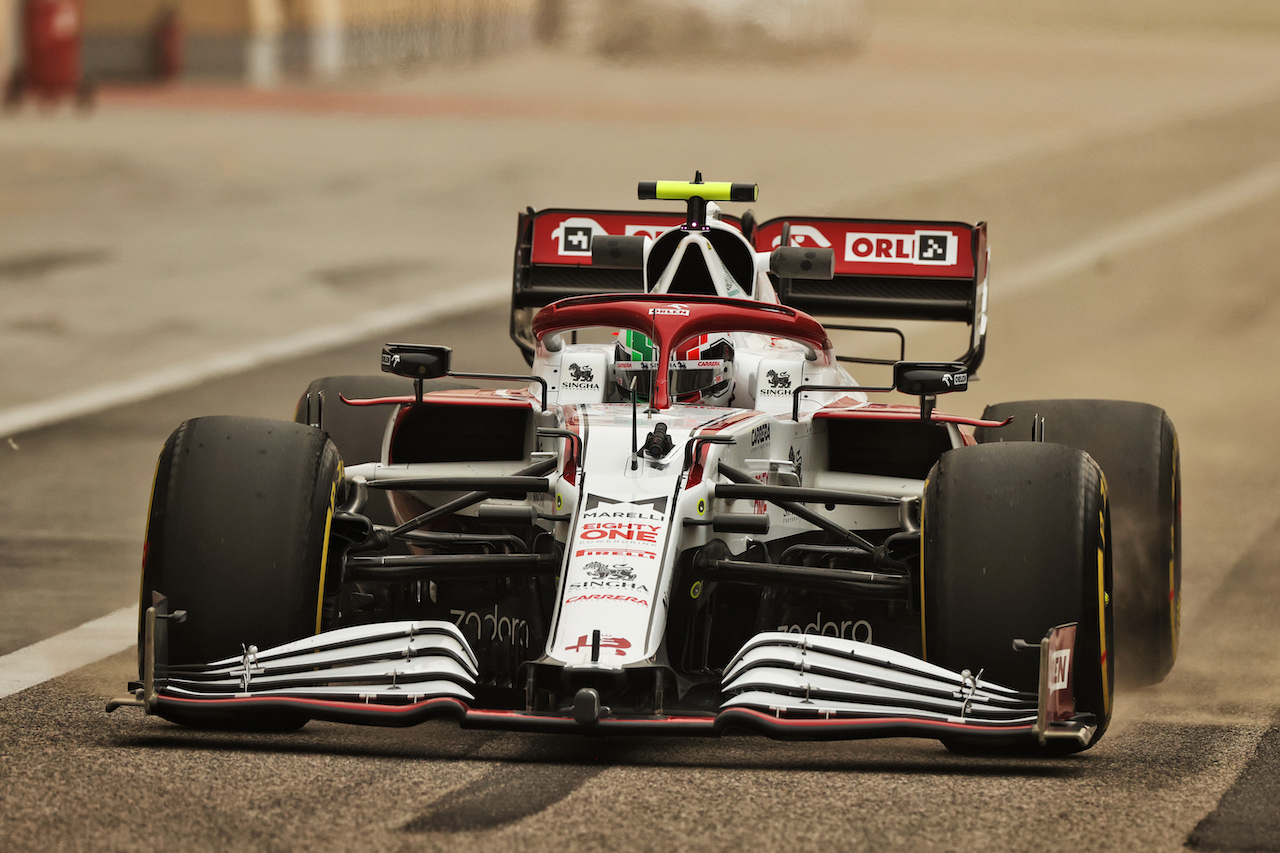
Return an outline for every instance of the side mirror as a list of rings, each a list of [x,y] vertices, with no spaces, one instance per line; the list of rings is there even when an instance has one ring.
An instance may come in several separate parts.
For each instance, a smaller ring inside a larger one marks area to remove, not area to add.
[[[405,344],[389,344],[382,350],[381,371],[417,380],[434,379],[449,375],[451,362],[451,348],[444,346]]]
[[[646,236],[622,236],[600,235],[592,237],[591,244],[592,268],[623,270],[642,270],[644,266],[644,253]]]
[[[930,396],[967,390],[968,382],[968,374],[966,366],[959,362],[912,362],[900,361],[894,364],[894,388],[900,392],[917,396]]]
[[[770,253],[770,272],[782,279],[830,280],[834,277],[834,250],[830,248],[815,248],[780,246]]]

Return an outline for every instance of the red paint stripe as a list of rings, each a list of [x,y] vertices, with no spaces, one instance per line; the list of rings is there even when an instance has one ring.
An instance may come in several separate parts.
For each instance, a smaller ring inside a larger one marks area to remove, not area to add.
[[[833,405],[819,410],[812,415],[816,419],[852,419],[894,421],[920,421],[919,409],[912,407],[878,407],[862,404],[861,408],[838,408]],[[953,423],[977,427],[997,428],[1005,425],[1011,421],[995,421],[948,414],[935,411],[930,415],[933,422]]]

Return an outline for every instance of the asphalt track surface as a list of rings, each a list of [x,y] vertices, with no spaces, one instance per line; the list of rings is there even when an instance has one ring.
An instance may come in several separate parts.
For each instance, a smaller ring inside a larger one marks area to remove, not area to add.
[[[702,740],[594,739],[462,731],[444,722],[401,731],[313,724],[291,735],[230,735],[187,731],[127,709],[107,717],[101,707],[133,675],[133,649],[0,699],[0,846],[10,849],[112,849],[222,847],[237,849],[860,849],[1280,850],[1275,804],[1280,786],[1280,516],[1274,365],[1280,362],[1280,253],[1275,249],[1280,193],[1247,194],[1191,219],[1170,214],[1244,177],[1266,175],[1280,159],[1280,86],[1270,91],[1057,142],[1011,146],[997,157],[921,182],[888,182],[853,198],[824,189],[818,213],[987,219],[995,248],[990,349],[978,383],[949,408],[976,413],[984,402],[1042,396],[1143,399],[1166,407],[1179,430],[1184,468],[1184,627],[1179,662],[1164,685],[1120,693],[1111,730],[1098,746],[1074,758],[1053,760],[954,756],[930,740],[794,744],[749,737]],[[135,601],[142,521],[155,455],[168,430],[185,418],[216,412],[288,417],[298,394],[314,376],[372,370],[385,335],[378,334],[12,436],[0,491],[0,655],[53,636]],[[501,306],[397,330],[394,337],[451,344],[457,364],[478,370],[518,370]],[[1143,220],[1166,224],[1107,252],[1106,237]],[[953,355],[952,337],[922,331],[920,355]],[[1040,266],[1060,257],[1077,258],[1069,276],[1033,276]],[[558,196],[508,200],[505,210],[574,202]],[[1025,284],[1001,294],[1001,279]]]

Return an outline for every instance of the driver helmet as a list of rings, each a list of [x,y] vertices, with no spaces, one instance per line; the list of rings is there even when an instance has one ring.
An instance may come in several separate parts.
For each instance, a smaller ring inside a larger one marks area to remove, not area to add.
[[[734,390],[733,373],[734,347],[726,335],[701,335],[690,339],[671,354],[669,388],[673,401],[686,404],[729,405]],[[625,399],[630,399],[630,389],[634,378],[637,398],[646,401],[651,393],[657,362],[657,348],[647,336],[631,330],[620,331],[615,356],[615,377]]]

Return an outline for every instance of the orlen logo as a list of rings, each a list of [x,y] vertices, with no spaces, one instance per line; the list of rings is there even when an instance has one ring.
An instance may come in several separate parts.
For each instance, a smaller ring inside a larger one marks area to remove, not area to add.
[[[1049,691],[1055,691],[1068,687],[1069,680],[1071,649],[1064,649],[1051,652],[1049,666]]]
[[[880,233],[848,232],[845,238],[845,262],[893,263],[913,265],[955,265],[957,253],[957,239],[952,233],[943,231],[917,231],[913,234],[896,235]]]
[[[790,228],[790,245],[798,247],[812,247],[829,248],[833,245],[816,227],[804,225],[797,225]],[[781,245],[781,234],[773,238],[772,247],[775,248]]]
[[[663,307],[655,307],[649,309],[649,315],[666,316],[690,316],[690,310],[686,304],[677,303],[673,303]]]

